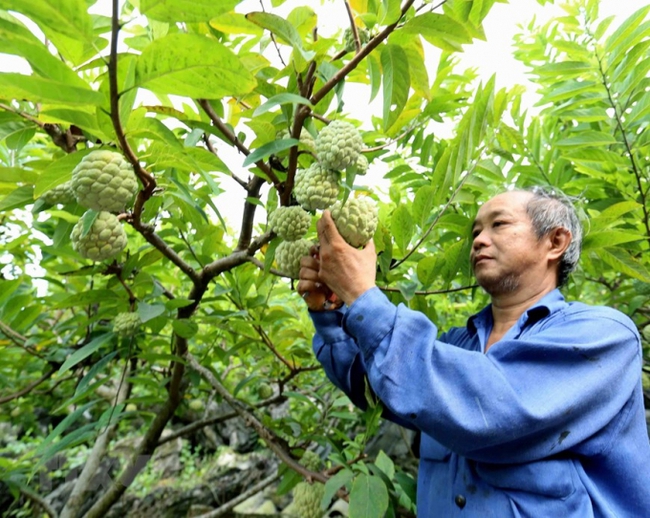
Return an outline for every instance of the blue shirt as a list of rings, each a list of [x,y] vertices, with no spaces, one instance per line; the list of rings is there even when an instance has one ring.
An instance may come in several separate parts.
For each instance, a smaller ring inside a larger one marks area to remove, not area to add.
[[[312,346],[328,377],[358,405],[364,407],[364,375],[386,408],[387,417],[422,432],[417,496],[418,518],[441,517],[529,517],[533,518],[650,517],[650,445],[646,426],[641,381],[642,352],[639,335],[631,319],[614,309],[566,302],[557,289],[528,309],[505,335],[485,352],[485,346],[493,323],[490,306],[469,319],[465,328],[454,328],[437,338],[437,327],[421,313],[391,303],[378,288],[370,289],[345,310],[311,313],[317,332]]]

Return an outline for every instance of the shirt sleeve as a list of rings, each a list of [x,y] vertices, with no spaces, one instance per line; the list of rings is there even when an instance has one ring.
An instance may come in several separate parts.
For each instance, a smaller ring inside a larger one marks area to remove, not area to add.
[[[641,358],[639,334],[626,316],[608,308],[590,308],[567,315],[561,314],[541,323],[538,332],[510,339],[506,337],[491,347],[487,354],[468,350],[437,340],[437,327],[421,313],[391,303],[376,287],[352,303],[343,320],[343,329],[356,340],[373,390],[393,414],[409,422],[453,451],[478,461],[493,462],[526,462],[560,453],[601,431],[616,418],[623,418],[624,409],[633,392],[638,388]]]
[[[345,307],[338,310],[318,312],[309,312],[316,329],[316,333],[313,340],[313,350],[317,359],[321,364],[329,380],[349,397],[354,405],[364,410],[369,406],[366,397],[367,372],[365,364],[359,348],[352,337],[342,329],[342,322],[346,312]],[[412,429],[417,429],[411,422],[393,414],[388,408],[384,407],[382,416],[402,426]]]

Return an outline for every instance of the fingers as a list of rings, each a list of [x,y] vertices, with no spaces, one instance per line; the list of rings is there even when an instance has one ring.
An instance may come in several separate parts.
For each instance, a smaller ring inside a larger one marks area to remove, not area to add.
[[[317,227],[318,235],[321,245],[331,245],[337,241],[342,239],[331,216],[330,210],[324,210],[318,222]]]

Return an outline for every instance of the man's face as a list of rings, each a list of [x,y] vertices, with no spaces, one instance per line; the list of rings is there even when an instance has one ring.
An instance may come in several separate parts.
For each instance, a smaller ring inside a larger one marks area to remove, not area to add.
[[[548,264],[545,253],[544,240],[538,240],[533,229],[531,221],[526,211],[526,203],[532,198],[532,193],[515,191],[501,194],[491,199],[481,207],[474,222],[472,234],[473,240],[470,258],[474,274],[479,284],[492,296],[512,293],[532,281],[539,279],[545,275]]]

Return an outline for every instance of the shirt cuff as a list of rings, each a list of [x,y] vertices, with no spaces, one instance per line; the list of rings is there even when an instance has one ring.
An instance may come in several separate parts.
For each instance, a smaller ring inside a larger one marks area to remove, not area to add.
[[[317,332],[326,343],[334,343],[351,338],[342,328],[342,323],[346,311],[342,308],[340,309],[325,311],[308,311]]]
[[[377,287],[373,287],[356,299],[349,308],[343,319],[343,330],[356,340],[365,357],[372,354],[374,349],[385,336],[393,330],[397,308]]]

